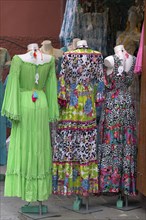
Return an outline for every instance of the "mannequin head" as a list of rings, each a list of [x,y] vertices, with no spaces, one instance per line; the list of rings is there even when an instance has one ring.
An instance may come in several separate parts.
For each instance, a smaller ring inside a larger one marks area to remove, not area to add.
[[[39,48],[37,43],[32,43],[28,45],[27,48],[28,51],[33,50],[38,50]]]
[[[117,45],[119,46],[115,46],[114,49],[115,54],[121,59],[124,60],[125,52],[126,52],[124,46],[125,45]]]
[[[87,41],[85,40],[79,40],[77,43],[77,48],[88,48]]]
[[[77,48],[77,42],[81,40],[80,38],[74,38],[72,42],[72,48],[75,49]]]
[[[114,51],[116,55],[119,51],[122,52],[125,50],[124,45],[118,45],[114,47]]]
[[[52,47],[52,42],[49,40],[44,40],[41,44],[44,51],[47,51],[51,49]]]

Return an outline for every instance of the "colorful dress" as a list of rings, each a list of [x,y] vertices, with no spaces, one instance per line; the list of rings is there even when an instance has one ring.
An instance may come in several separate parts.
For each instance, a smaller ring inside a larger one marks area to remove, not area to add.
[[[96,102],[100,101],[101,94],[98,93],[97,88],[98,82],[102,79],[103,69],[103,59],[101,53],[88,49],[75,49],[77,50],[66,52],[63,57],[62,68],[59,78],[59,102],[61,106],[60,115],[55,143],[53,147],[53,193],[65,195],[78,194],[87,196],[91,193],[98,193],[98,170],[97,157],[96,144],[97,136],[96,113]]]
[[[57,96],[57,86],[55,70],[55,62],[52,56],[51,61],[46,63],[37,65],[29,62],[22,61],[19,56],[15,55],[13,58],[6,88],[2,110],[2,114],[7,116],[12,122],[12,128],[9,148],[5,185],[5,196],[15,196],[20,197],[24,200],[30,202],[47,200],[52,191],[52,152],[50,142],[50,137],[48,121],[56,120],[59,116]],[[38,84],[35,84],[35,78],[37,72],[39,76]]]
[[[133,64],[128,72],[124,72],[120,74],[117,69],[121,66],[121,62],[119,58],[114,54],[114,66],[112,74],[105,77],[105,99],[99,127],[100,133],[100,140],[101,142],[98,146],[98,152],[99,174],[99,182],[100,192],[122,192],[127,195],[135,195],[136,191],[136,161],[137,147],[136,128],[136,124],[135,109],[131,94],[128,89],[132,82],[134,78],[134,73],[135,57],[133,57]]]

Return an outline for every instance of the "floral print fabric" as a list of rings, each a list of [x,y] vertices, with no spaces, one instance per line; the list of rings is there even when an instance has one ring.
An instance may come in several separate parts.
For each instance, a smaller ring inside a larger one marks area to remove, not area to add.
[[[64,195],[79,194],[87,197],[90,193],[98,193],[98,170],[97,157],[96,144],[97,136],[96,113],[96,102],[101,101],[97,98],[102,95],[97,89],[98,82],[103,78],[103,59],[101,53],[88,49],[77,49],[77,50],[66,52],[63,57],[62,68],[59,78],[59,83],[58,87],[60,104],[61,105],[60,116],[53,152],[53,192]]]
[[[133,80],[134,76],[133,72],[134,72],[135,57],[133,57],[133,64],[129,72],[123,72],[121,77],[118,72],[118,68],[120,65],[120,61],[118,57],[114,54],[114,60],[115,64],[112,74],[105,77],[105,100],[103,105],[103,109],[101,117],[99,129],[100,133],[100,140],[101,142],[98,146],[99,175],[100,192],[122,192],[127,195],[136,195],[136,185],[135,187],[136,179],[135,180],[136,172],[136,162],[137,147],[136,139],[136,124],[135,109],[132,98],[131,94],[128,90],[128,88],[131,84]]]

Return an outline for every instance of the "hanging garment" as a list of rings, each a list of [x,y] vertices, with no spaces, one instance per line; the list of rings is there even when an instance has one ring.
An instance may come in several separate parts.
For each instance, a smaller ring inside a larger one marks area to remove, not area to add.
[[[85,13],[79,12],[79,16],[80,26],[78,26],[79,31],[80,33],[79,35],[81,39],[83,39],[87,40],[88,44],[89,47],[95,50],[101,51],[104,56],[108,55],[107,54],[107,34],[108,16],[108,9],[105,9],[105,11],[101,13],[93,12],[95,13],[89,13],[91,12]]]
[[[85,13],[78,0],[67,0],[66,5],[63,22],[62,25],[59,37],[62,42],[64,42],[64,46],[67,46],[69,38],[72,42],[72,39],[77,38],[87,40],[88,44],[89,47],[95,50],[101,51],[101,52],[105,57],[107,54],[107,35],[108,15],[108,9],[105,9],[105,11],[101,13],[95,12],[89,12]]]
[[[16,54],[13,58],[6,88],[2,110],[2,114],[7,116],[12,122],[11,138],[9,147],[7,167],[5,183],[5,196],[16,196],[21,198],[26,201],[31,202],[47,200],[52,191],[52,152],[50,142],[50,137],[48,121],[56,120],[59,116],[58,112],[57,91],[57,86],[55,70],[55,62],[53,56],[50,62],[38,65],[23,61]],[[36,70],[39,77],[38,84],[35,84],[36,76]]]
[[[65,11],[64,16],[64,17],[61,29],[59,36],[60,39],[64,44],[66,47],[68,43],[68,39],[72,39],[76,37],[75,34],[76,36],[76,30],[75,32],[76,26],[76,18],[77,14],[78,0],[71,0],[73,1],[67,0],[66,3]]]
[[[83,196],[87,196],[91,193],[98,193],[98,170],[96,146],[97,135],[96,114],[96,102],[100,102],[102,94],[98,94],[97,87],[98,82],[102,79],[103,69],[103,59],[101,53],[88,49],[75,49],[77,50],[66,52],[63,57],[62,68],[59,78],[59,84],[58,88],[59,94],[59,102],[61,106],[60,113],[60,118],[58,125],[57,134],[55,140],[55,144],[53,147],[53,192],[56,194],[68,195],[75,194],[79,194]]]
[[[8,49],[2,48],[0,48],[0,165],[5,165],[7,160],[6,145],[6,122],[7,122],[6,118],[1,116],[1,111],[3,99],[4,93],[4,85],[2,81],[2,76],[4,67],[7,67],[5,66],[10,65],[10,56],[7,50]]]
[[[106,75],[105,84],[105,99],[103,105],[103,109],[101,117],[99,126],[100,134],[100,140],[101,142],[98,146],[98,152],[99,174],[99,182],[100,192],[122,192],[127,195],[135,195],[136,191],[136,161],[137,147],[136,128],[136,124],[135,109],[131,94],[128,89],[132,82],[134,77],[134,73],[135,57],[133,57],[133,64],[128,72],[123,72],[121,76],[119,75],[118,70],[119,66],[121,66],[121,62],[119,58],[114,54],[114,67],[113,71],[111,75]]]
[[[144,23],[143,25],[140,39],[140,43],[137,55],[136,62],[134,70],[135,73],[141,74],[142,72],[142,61],[144,46]]]

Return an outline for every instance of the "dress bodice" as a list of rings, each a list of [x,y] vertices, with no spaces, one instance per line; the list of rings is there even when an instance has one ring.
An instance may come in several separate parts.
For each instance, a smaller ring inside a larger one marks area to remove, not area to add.
[[[50,70],[52,65],[54,65],[54,60],[53,56],[50,62],[36,65],[36,64],[28,62],[22,60],[19,56],[15,55],[13,59],[14,59],[17,64],[18,65],[14,66],[16,74],[19,79],[20,86],[20,90],[30,90],[34,89],[41,90],[45,87],[46,82],[49,75],[50,74],[51,74]],[[38,74],[38,83],[35,83],[36,79],[36,74]]]
[[[124,71],[124,70],[121,72],[120,68],[122,68],[122,64],[120,58],[118,56],[114,55],[114,66],[113,71],[110,75],[106,75],[105,79],[105,83],[106,89],[107,92],[115,90],[127,90],[130,85],[131,85],[134,78],[134,68],[135,62],[135,58],[133,55],[133,61],[130,70],[127,72]]]
[[[72,84],[76,85],[76,86],[80,84],[86,86],[90,85],[102,76],[103,70],[103,60],[102,56],[100,52],[94,51],[90,49],[77,49],[72,51],[66,52],[63,58],[62,69],[61,74],[64,75],[66,84],[71,86]]]

